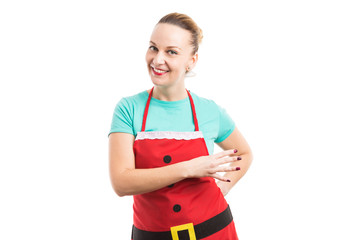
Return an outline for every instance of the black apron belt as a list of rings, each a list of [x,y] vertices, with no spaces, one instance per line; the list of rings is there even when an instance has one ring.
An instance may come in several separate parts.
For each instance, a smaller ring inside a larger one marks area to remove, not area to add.
[[[194,226],[196,240],[204,238],[209,236],[221,230],[227,226],[232,222],[233,219],[229,205],[225,210],[212,218]],[[133,226],[132,233],[132,239],[135,240],[173,240],[171,231],[159,232],[153,232],[141,230]],[[177,231],[180,240],[184,239],[188,239],[193,240],[192,238],[189,238],[190,230]]]

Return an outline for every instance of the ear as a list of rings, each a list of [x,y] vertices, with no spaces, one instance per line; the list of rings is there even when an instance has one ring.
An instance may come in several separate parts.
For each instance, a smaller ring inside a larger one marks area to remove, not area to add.
[[[195,66],[198,60],[198,52],[196,52],[191,58],[189,62],[188,67],[192,70]]]

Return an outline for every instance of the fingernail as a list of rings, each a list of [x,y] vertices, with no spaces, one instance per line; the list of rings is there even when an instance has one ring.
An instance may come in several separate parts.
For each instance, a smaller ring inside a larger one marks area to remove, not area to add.
[[[236,167],[236,170],[240,170],[240,167]]]
[[[227,182],[231,182],[230,178],[229,180],[228,178]]]
[[[237,153],[239,151],[236,149],[235,148],[234,153]]]
[[[241,157],[237,157],[237,160],[241,160],[242,158]]]

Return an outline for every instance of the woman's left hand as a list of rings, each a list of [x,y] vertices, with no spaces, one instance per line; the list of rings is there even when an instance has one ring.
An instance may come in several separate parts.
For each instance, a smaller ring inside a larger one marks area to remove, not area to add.
[[[242,160],[231,163],[229,166],[234,167],[240,167],[241,171],[228,172],[223,175],[224,179],[231,179],[231,182],[224,182],[220,181],[216,183],[225,197],[232,188],[247,171],[251,163],[253,158],[251,150],[248,144],[245,139],[236,127],[235,130],[223,141],[217,144],[224,150],[229,149],[236,149],[239,151],[235,154],[238,156],[241,156]]]

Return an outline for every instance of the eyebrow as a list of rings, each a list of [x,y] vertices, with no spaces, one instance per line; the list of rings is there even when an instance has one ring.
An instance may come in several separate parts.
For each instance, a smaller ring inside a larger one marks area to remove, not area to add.
[[[179,47],[175,46],[167,46],[167,48],[177,48],[181,50],[183,50]],[[156,43],[152,42],[151,40],[150,43],[156,46]]]

